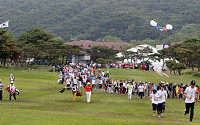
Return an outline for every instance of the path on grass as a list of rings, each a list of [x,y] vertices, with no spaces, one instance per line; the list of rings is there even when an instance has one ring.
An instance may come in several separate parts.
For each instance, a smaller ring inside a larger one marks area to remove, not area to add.
[[[165,77],[169,77],[170,76],[165,73],[161,72],[157,72],[158,74]]]

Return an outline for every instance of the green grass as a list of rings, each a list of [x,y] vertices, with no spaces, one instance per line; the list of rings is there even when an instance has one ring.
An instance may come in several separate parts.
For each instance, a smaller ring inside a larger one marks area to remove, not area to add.
[[[6,87],[9,85],[9,76],[11,72],[16,78],[15,85],[20,91],[22,95],[17,96],[17,101],[8,101],[9,97],[9,93],[5,91],[4,93],[3,102],[0,103],[0,125],[31,125],[35,124],[40,125],[53,125],[57,124],[59,125],[70,124],[87,124],[108,124],[113,125],[118,124],[122,125],[127,124],[153,124],[151,125],[158,124],[181,124],[200,124],[200,106],[199,102],[195,104],[195,111],[193,123],[189,123],[189,115],[185,117],[183,116],[184,104],[183,100],[168,99],[166,102],[166,109],[165,118],[159,119],[156,117],[152,117],[152,109],[151,104],[148,98],[144,98],[143,100],[139,100],[138,96],[134,96],[132,100],[127,100],[127,95],[119,94],[109,94],[105,92],[98,91],[94,91],[91,98],[91,104],[86,104],[86,97],[84,93],[82,97],[77,97],[77,101],[73,103],[73,99],[71,91],[68,91],[61,94],[58,91],[66,85],[58,85],[57,82],[58,77],[58,73],[47,72],[49,70],[36,70],[32,71],[26,70],[16,70],[0,69],[0,77]],[[153,72],[149,72],[136,70],[122,69],[121,70],[115,69],[110,69],[110,77],[118,79],[118,80],[123,79],[125,80],[134,78],[137,81],[149,81],[154,82],[165,81],[189,83],[194,78],[198,83],[200,79],[198,78],[187,75],[179,76],[170,75],[170,78],[166,78],[159,75]]]

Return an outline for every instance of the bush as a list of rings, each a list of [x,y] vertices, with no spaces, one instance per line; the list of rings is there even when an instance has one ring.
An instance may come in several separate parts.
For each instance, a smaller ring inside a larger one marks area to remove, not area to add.
[[[200,77],[200,72],[194,71],[196,72],[187,72],[184,74],[192,75],[196,77]]]

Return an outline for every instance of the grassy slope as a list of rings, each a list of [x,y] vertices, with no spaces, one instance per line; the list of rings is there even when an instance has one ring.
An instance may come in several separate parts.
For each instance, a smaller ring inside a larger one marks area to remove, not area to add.
[[[44,70],[34,71],[15,71],[0,69],[0,77],[3,81],[6,87],[8,85],[9,79],[9,74],[12,73],[16,78],[15,84],[17,88],[21,90],[21,95],[17,97],[17,101],[8,101],[8,92],[4,92],[3,102],[0,103],[0,115],[1,119],[0,124],[13,125],[20,124],[27,124],[25,125],[34,124],[42,125],[46,124],[50,125],[61,124],[129,124],[189,124],[189,116],[183,117],[184,104],[184,100],[174,100],[168,99],[166,103],[166,117],[161,120],[156,117],[154,119],[152,116],[151,109],[151,105],[148,99],[139,100],[135,95],[133,100],[128,100],[127,95],[109,94],[105,92],[94,91],[92,95],[92,103],[87,105],[85,93],[81,98],[77,97],[77,102],[73,102],[72,94],[70,90],[62,94],[58,92],[64,85],[59,85],[56,83],[58,75],[57,73],[51,73]],[[168,80],[182,82],[188,82],[192,79],[188,76],[172,76],[169,78],[165,78],[157,75],[156,73],[139,71],[135,70],[121,70],[111,69],[110,72],[112,78],[123,79],[129,78],[133,78],[137,81],[141,80],[146,81],[150,81],[157,82],[162,80],[164,81]],[[193,124],[200,124],[200,109],[197,108],[200,104],[196,102],[195,107],[195,113],[194,120]],[[194,79],[200,82],[200,79]]]

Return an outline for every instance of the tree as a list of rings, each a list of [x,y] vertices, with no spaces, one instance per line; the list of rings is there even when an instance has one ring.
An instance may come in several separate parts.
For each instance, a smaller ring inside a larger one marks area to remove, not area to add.
[[[133,47],[127,45],[123,45],[121,48],[120,52],[122,53],[123,57],[123,62],[125,58],[129,59],[127,58],[132,57],[128,51],[127,50]]]
[[[101,64],[106,64],[106,60],[102,58],[98,58],[97,60],[96,58],[96,63]]]
[[[18,39],[18,45],[17,43],[18,48],[20,48],[23,53],[23,56],[21,57],[24,57],[23,61],[27,59],[28,58],[34,58],[34,63],[37,60],[42,58],[43,56],[44,58],[44,53],[46,53],[48,48],[46,47],[50,45],[46,42],[49,41],[51,38],[51,34],[49,33],[47,33],[43,30],[45,29],[39,28],[33,28],[35,29],[31,29],[27,31],[28,32],[22,34]],[[28,62],[28,64],[27,67],[29,64]]]
[[[6,60],[8,59],[12,59],[12,58],[14,54],[17,50],[16,43],[16,41],[12,41],[10,37],[6,32],[7,31],[3,29],[3,30],[0,31],[0,55],[1,63],[4,62],[4,66],[5,68]]]
[[[6,33],[7,34],[9,38],[7,39],[10,41],[15,41],[16,40],[14,35],[11,29],[8,29]]]
[[[60,46],[61,52],[60,50],[60,55],[62,58],[62,64],[64,64],[64,59],[66,56],[75,55],[80,55],[81,54],[81,50],[80,46],[74,45],[64,44]]]
[[[113,49],[106,46],[93,46],[90,51],[92,60],[94,60],[94,61],[99,58],[112,59],[114,59],[115,55],[117,52],[113,50]]]
[[[186,68],[184,64],[182,63],[176,63],[172,66],[172,70],[177,70],[179,75],[181,75],[181,70]]]
[[[162,69],[163,71],[165,63],[165,59],[167,56],[167,49],[166,48],[162,50],[159,50],[157,55],[159,58],[160,59],[161,59],[163,63]]]
[[[47,41],[52,38],[51,35],[51,33],[49,33],[45,32],[43,28],[33,28],[35,29],[31,29],[27,31],[26,32],[26,33],[21,34],[19,38],[18,39],[19,42],[23,42],[25,44],[30,44],[28,43],[34,44],[36,45],[38,40],[42,40]]]
[[[123,42],[120,38],[111,36],[106,36],[105,38],[104,36],[104,41],[107,42]]]
[[[169,70],[170,75],[171,74],[172,68],[176,63],[176,61],[170,60],[166,61],[165,60],[166,65]]]

